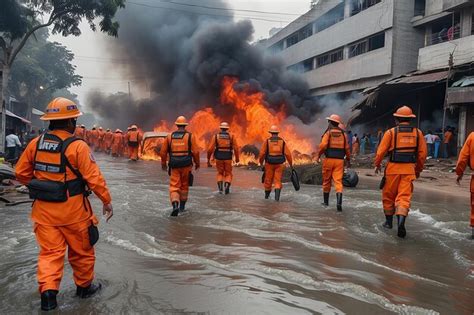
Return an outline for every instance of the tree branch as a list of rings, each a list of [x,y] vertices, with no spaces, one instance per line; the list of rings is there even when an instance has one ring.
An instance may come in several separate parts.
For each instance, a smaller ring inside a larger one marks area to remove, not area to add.
[[[64,10],[57,13],[52,13],[47,23],[37,25],[27,32],[23,37],[19,44],[13,51],[10,57],[10,58],[5,62],[11,66],[17,55],[19,53],[26,43],[29,37],[37,30],[44,27],[47,27],[53,24],[56,19],[62,15],[68,12],[69,11]]]

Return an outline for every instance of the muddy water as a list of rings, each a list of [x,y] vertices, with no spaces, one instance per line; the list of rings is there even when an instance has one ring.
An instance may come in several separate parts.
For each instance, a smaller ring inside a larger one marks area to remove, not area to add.
[[[413,314],[471,314],[474,310],[474,241],[467,239],[468,201],[430,194],[418,194],[408,224],[408,238],[402,241],[395,237],[395,231],[386,231],[380,226],[383,216],[380,209],[379,192],[362,183],[358,189],[347,191],[344,212],[338,215],[333,207],[322,209],[319,187],[304,186],[297,194],[286,185],[280,203],[263,200],[263,193],[258,184],[261,173],[236,169],[236,179],[232,195],[225,197],[216,193],[213,169],[203,169],[197,174],[187,213],[177,219],[169,217],[167,177],[155,162],[141,162],[134,164],[106,157],[98,157],[99,162],[108,180],[114,198],[115,216],[110,224],[101,223],[101,240],[97,247],[97,277],[105,286],[105,290],[90,300],[75,299],[70,266],[66,267],[59,297],[61,312],[78,314],[159,313],[263,314],[381,314],[390,313]],[[24,206],[0,209],[0,308],[2,314],[23,313],[36,313],[39,308],[39,298],[36,287],[35,270],[37,248],[29,219],[29,209]],[[93,203],[99,210],[99,201],[94,197]]]

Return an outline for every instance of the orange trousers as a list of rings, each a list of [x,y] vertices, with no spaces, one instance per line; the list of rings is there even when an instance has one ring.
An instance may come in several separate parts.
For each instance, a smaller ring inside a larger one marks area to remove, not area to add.
[[[265,163],[265,174],[264,185],[265,191],[271,191],[272,189],[272,185],[273,185],[275,189],[281,189],[282,187],[282,176],[285,169],[285,165],[283,164],[271,164]]]
[[[129,159],[136,160],[138,160],[138,155],[139,149],[138,145],[137,147],[132,146],[128,146]]]
[[[328,194],[331,190],[331,185],[333,181],[334,183],[335,189],[337,193],[343,193],[343,185],[342,181],[344,173],[344,160],[341,159],[325,158],[322,165],[323,185],[323,192]]]
[[[192,170],[192,166],[185,167],[172,169],[171,168],[170,182],[169,186],[170,198],[171,203],[176,202],[183,201],[187,201],[188,197],[189,189],[189,175]]]
[[[474,227],[474,176],[471,176],[470,193],[471,191],[471,209],[470,222],[470,226],[473,227]]]
[[[63,275],[64,263],[64,259],[67,249],[68,255],[68,260],[73,270],[74,281],[77,286],[86,287],[91,284],[94,277],[95,251],[89,240],[88,228],[92,222],[97,223],[97,219],[94,216],[92,219],[69,225],[61,226],[51,226],[35,223],[34,230],[40,250],[38,260],[37,280],[38,279],[40,293],[49,290],[59,290],[61,280]]]
[[[222,181],[226,182],[231,183],[233,178],[232,167],[232,160],[216,160],[217,178],[218,183]]]
[[[392,175],[388,174],[389,175],[385,175],[386,179],[385,185],[382,191],[383,207],[384,211],[386,215],[398,215],[407,216],[411,205],[411,200],[413,192],[413,182],[417,177],[414,175],[404,175],[396,174]]]

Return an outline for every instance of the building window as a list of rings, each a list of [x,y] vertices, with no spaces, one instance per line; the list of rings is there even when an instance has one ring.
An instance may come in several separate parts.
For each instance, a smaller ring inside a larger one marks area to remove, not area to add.
[[[381,2],[381,0],[352,0],[351,16],[352,16],[359,13],[364,10],[365,10],[370,7],[375,5],[376,4]]]
[[[423,16],[425,15],[426,1],[427,0],[415,0],[414,15],[415,16]]]
[[[286,40],[287,47],[290,47],[296,44],[297,42],[298,44],[298,33],[294,33],[293,35],[289,36]]]
[[[315,58],[310,58],[303,61],[293,65],[287,67],[288,70],[293,71],[300,73],[302,73],[310,71],[314,69],[313,65],[314,59]]]
[[[428,42],[429,45],[433,45],[449,41],[460,38],[461,33],[460,24],[460,13],[458,12],[450,15],[437,20],[431,24],[431,36]]]
[[[315,31],[316,33],[320,32],[341,21],[344,19],[344,3],[341,3],[334,8],[327,12],[327,13],[320,17],[314,22],[315,26]]]
[[[270,47],[270,51],[274,54],[275,54],[283,50],[284,48],[284,41],[282,40],[278,42],[271,46]]]
[[[360,41],[349,46],[349,58],[351,58],[365,53],[371,51],[382,48],[385,46],[385,33],[383,32]]]
[[[313,35],[312,24],[310,24],[308,25],[300,30],[299,29],[298,36],[299,42]]]
[[[322,55],[316,57],[316,67],[318,68],[338,61],[343,60],[343,48],[339,48],[339,49],[332,51]]]
[[[471,26],[471,34],[474,35],[474,12],[471,18],[472,25]]]
[[[368,51],[377,50],[375,49],[383,48],[385,45],[385,33],[382,33],[378,34],[369,38],[369,47]]]

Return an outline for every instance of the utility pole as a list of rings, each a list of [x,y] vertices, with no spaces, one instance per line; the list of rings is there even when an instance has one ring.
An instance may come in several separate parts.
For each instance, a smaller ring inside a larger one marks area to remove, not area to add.
[[[446,121],[446,113],[448,105],[448,95],[449,81],[454,63],[454,51],[450,54],[448,64],[449,67],[448,70],[445,87],[445,94],[443,115],[442,130],[443,136],[444,136],[446,129],[445,131]]]

